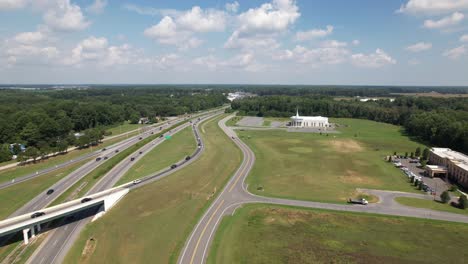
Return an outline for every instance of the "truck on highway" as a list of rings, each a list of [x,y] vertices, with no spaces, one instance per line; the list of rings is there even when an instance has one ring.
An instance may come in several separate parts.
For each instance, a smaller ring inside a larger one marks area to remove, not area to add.
[[[348,201],[348,203],[355,204],[367,205],[368,203],[368,201],[367,200],[363,198],[359,199],[355,199],[349,198]]]

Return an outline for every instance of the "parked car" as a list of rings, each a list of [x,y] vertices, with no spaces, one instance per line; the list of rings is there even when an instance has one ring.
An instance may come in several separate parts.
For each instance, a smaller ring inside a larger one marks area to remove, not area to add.
[[[48,195],[52,194],[54,191],[54,189],[50,189],[45,193]]]
[[[90,201],[93,199],[91,198],[87,197],[89,198],[85,198],[81,200],[81,203],[85,203]]]
[[[36,212],[32,214],[31,217],[32,218],[40,217],[41,216],[45,215],[45,213],[43,212]]]

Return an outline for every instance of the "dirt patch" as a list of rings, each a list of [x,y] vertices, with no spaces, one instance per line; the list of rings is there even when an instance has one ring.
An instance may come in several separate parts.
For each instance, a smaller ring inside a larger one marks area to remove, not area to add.
[[[378,181],[374,179],[364,175],[360,175],[358,172],[351,170],[346,170],[343,176],[339,176],[339,180],[344,183],[349,184],[357,185],[362,184],[371,185],[375,185],[379,183]]]
[[[91,256],[94,251],[96,247],[97,241],[96,242],[95,238],[91,238],[89,239],[88,239],[82,252],[81,259],[84,261]]]
[[[303,154],[308,153],[309,153],[313,152],[312,148],[302,147],[291,147],[293,148],[288,148],[289,151]]]
[[[329,146],[330,146],[336,151],[340,153],[346,153],[359,152],[364,150],[364,147],[356,141],[351,139],[341,140],[334,139],[332,140],[322,142],[324,143]]]

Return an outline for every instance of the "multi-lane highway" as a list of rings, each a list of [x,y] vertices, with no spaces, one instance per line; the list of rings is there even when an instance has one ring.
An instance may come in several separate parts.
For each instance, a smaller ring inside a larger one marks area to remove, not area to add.
[[[378,214],[393,215],[450,221],[468,223],[468,216],[464,215],[415,208],[395,205],[397,203],[385,202],[364,206],[356,205],[332,204],[316,202],[283,199],[264,197],[254,195],[248,192],[244,183],[245,179],[252,168],[255,161],[255,155],[249,147],[237,137],[236,133],[230,128],[225,125],[225,122],[233,116],[229,116],[219,121],[219,125],[222,129],[236,144],[241,150],[244,156],[241,165],[218,196],[199,221],[190,235],[183,248],[178,261],[179,264],[191,264],[195,263],[200,264],[206,262],[207,255],[216,230],[223,216],[233,213],[237,207],[247,203],[262,203],[283,205],[344,211],[372,213]],[[374,194],[379,195],[379,192],[373,192]],[[393,197],[399,196],[396,192]],[[404,192],[399,195],[404,196]]]
[[[84,226],[90,221],[91,217],[87,217],[52,230],[45,240],[28,261],[30,263],[61,263],[61,262]],[[170,133],[176,133],[186,127],[192,125],[195,138],[199,146],[191,156],[189,160],[184,159],[178,162],[175,169],[168,168],[153,175],[141,178],[141,182],[137,184],[130,186],[131,189],[140,187],[151,182],[158,180],[169,175],[179,169],[196,160],[204,147],[199,137],[198,128],[198,117],[192,121],[193,125],[189,122],[174,129]],[[128,160],[123,161],[107,174],[89,191],[87,195],[93,193],[102,191],[111,187],[125,174],[137,160],[132,161]],[[135,152],[130,157],[140,157],[147,153],[158,144],[160,143],[160,138],[156,140]],[[217,112],[200,118],[201,121],[216,116],[222,112]]]

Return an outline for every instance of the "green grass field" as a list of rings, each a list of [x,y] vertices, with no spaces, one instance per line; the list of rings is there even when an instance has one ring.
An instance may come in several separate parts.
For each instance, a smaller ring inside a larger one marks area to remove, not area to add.
[[[206,149],[197,161],[167,177],[131,192],[110,211],[99,220],[90,224],[85,228],[65,259],[64,263],[175,263],[181,248],[199,218],[235,171],[241,162],[241,152],[227,137],[217,125],[218,118],[205,124],[200,133],[204,140]],[[95,239],[94,246],[86,243],[91,237]],[[82,256],[84,248],[88,253]]]
[[[170,165],[175,163],[187,156],[192,154],[197,146],[191,126],[189,126],[176,134],[170,139],[163,142],[154,149],[148,153],[141,159],[120,179],[116,185],[119,185],[159,171],[170,166]]]
[[[227,126],[237,126],[237,122],[241,120],[244,117],[240,116],[234,116],[233,118],[229,119],[226,123]]]
[[[280,263],[465,263],[468,258],[468,252],[465,245],[468,240],[468,225],[464,224],[409,218],[380,216],[374,215],[306,209],[268,205],[248,205],[237,210],[234,216],[225,217],[216,233],[207,263],[267,263],[271,264]]]
[[[21,183],[12,186],[4,189],[0,190],[0,219],[3,219],[25,204],[30,200],[42,192],[44,192],[52,185],[79,167],[89,160],[85,160],[80,162],[43,175],[34,179]]]
[[[113,136],[124,133],[140,128],[147,126],[148,125],[136,124],[131,124],[127,122],[123,122],[125,123],[115,126],[106,128],[106,131],[111,133],[111,136]]]
[[[403,205],[420,208],[435,210],[448,212],[453,213],[464,214],[468,215],[468,211],[466,208],[465,210],[453,207],[449,204],[444,204],[440,202],[431,200],[427,200],[415,198],[407,197],[396,197],[394,200]]]
[[[261,195],[295,199],[329,202],[344,202],[348,197],[356,195],[355,188],[362,188],[416,192],[407,182],[402,172],[390,163],[384,161],[384,156],[397,152],[413,151],[419,144],[400,134],[400,127],[366,120],[348,119],[336,119],[331,121],[341,124],[340,133],[336,134],[299,133],[276,130],[262,131],[238,131],[240,138],[250,146],[256,155],[256,162],[247,180],[251,192]]]

